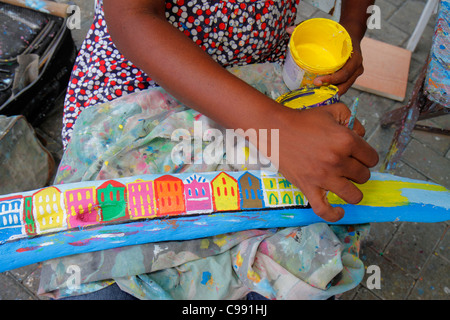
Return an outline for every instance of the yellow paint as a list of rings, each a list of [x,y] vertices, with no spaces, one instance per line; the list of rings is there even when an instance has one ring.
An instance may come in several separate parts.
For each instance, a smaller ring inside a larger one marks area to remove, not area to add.
[[[338,87],[331,85],[330,86],[314,87],[306,87],[295,90],[284,94],[275,100],[287,107],[294,109],[304,109],[322,104],[328,101],[338,100]]]
[[[330,74],[340,69],[350,57],[352,50],[352,42],[350,36],[343,26],[333,20],[321,18],[316,18],[307,20],[297,26],[292,35],[290,41],[290,52],[297,65],[304,70],[316,74]]]
[[[200,248],[203,249],[207,249],[209,246],[209,240],[207,239],[202,239],[201,242]]]
[[[227,243],[227,238],[229,238],[225,235],[219,235],[215,237],[214,238],[213,242],[218,246],[221,247]]]
[[[240,253],[240,250],[237,254],[236,259],[236,265],[237,267],[241,267],[243,262],[243,259]]]
[[[267,190],[277,190],[277,179],[275,178],[264,178],[263,180],[264,188]]]
[[[248,163],[249,159],[250,151],[249,147],[243,147],[242,150],[244,154],[245,158],[245,163]],[[241,164],[241,167],[243,171],[248,170],[248,169],[245,165],[244,163],[242,166]]]
[[[336,56],[331,52],[325,48],[320,45],[312,43],[303,44],[296,46],[295,51],[301,52],[301,56],[302,60],[311,65],[323,66],[334,65],[338,65],[338,60]],[[320,57],[320,59],[317,58]]]
[[[41,190],[36,193],[33,197],[33,204],[35,212],[36,222],[38,223],[40,232],[44,231],[57,230],[63,228],[65,224],[65,211],[61,204],[62,203],[61,199],[62,195],[58,188],[53,187],[49,187]]]
[[[260,277],[255,271],[251,270],[249,270],[247,274],[248,279],[254,282],[255,283],[259,283],[261,279],[260,278]]]
[[[250,153],[250,151],[249,147],[243,147],[243,151],[245,156],[245,160],[248,161]]]
[[[294,200],[295,204],[300,205],[305,205],[307,204],[307,200],[303,193],[300,191],[294,191]]]
[[[280,203],[279,197],[279,192],[275,191],[267,191],[266,193],[268,201],[269,201],[268,205],[279,205]]]
[[[265,191],[266,205],[271,206],[281,206],[299,204],[307,204],[303,194],[294,186],[290,182],[280,175],[268,177],[263,174],[262,179]]]
[[[235,179],[224,172],[222,172],[211,182],[214,199],[214,204],[216,211],[239,210],[239,191],[237,182]]]
[[[446,188],[441,186],[423,183],[415,183],[400,181],[369,180],[367,183],[356,186],[360,189],[364,196],[362,201],[357,205],[384,207],[392,207],[405,205],[409,204],[409,200],[401,194],[403,189],[418,189],[432,191],[446,191]],[[328,199],[331,204],[345,204],[347,203],[333,193],[328,193]]]
[[[398,148],[396,143],[394,143],[386,156],[386,159],[390,159],[392,156],[398,152]]]

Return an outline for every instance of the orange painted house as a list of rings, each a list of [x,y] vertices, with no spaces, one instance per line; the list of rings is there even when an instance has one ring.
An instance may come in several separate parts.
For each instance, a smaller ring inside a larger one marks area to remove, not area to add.
[[[186,213],[186,209],[184,195],[184,185],[181,179],[168,175],[164,175],[154,180],[154,185],[156,202],[157,210],[157,216],[177,215]]]

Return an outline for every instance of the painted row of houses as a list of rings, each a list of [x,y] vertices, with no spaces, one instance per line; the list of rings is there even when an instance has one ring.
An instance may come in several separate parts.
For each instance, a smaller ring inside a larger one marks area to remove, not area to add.
[[[15,196],[0,198],[0,241],[4,241],[29,236],[104,223],[138,219],[147,219],[192,214],[206,214],[216,212],[262,209],[260,208],[307,205],[307,201],[302,193],[280,175],[263,176],[259,178],[249,172],[244,173],[236,179],[225,172],[220,172],[211,181],[198,174],[194,174],[184,180],[172,175],[165,175],[150,181],[138,180],[125,184],[115,180],[109,180],[97,187],[85,187],[68,190],[62,192],[54,186],[41,189],[29,196]]]

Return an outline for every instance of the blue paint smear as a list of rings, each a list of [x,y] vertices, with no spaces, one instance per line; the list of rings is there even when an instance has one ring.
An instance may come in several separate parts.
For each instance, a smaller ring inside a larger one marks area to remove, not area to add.
[[[204,273],[203,271],[202,277],[201,284],[205,285],[211,280],[211,276],[212,277],[210,272],[206,271]]]
[[[402,196],[406,197],[410,203],[424,204],[438,206],[446,209],[450,209],[450,192],[440,191],[435,191],[419,189],[412,189],[404,188],[401,192]]]

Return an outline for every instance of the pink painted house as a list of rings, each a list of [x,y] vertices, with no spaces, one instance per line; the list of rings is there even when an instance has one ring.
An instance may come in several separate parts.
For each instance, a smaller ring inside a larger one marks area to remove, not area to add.
[[[100,218],[96,196],[96,191],[94,187],[87,187],[89,188],[84,188],[69,190],[64,193],[67,216],[67,220],[69,228],[82,227],[99,223]]]
[[[153,181],[144,181],[139,179],[134,182],[127,184],[127,188],[128,204],[129,215],[131,219],[150,218],[156,216],[155,200],[154,195],[154,186]]]
[[[209,181],[203,177],[196,174],[194,174],[184,180],[184,188],[186,204],[186,210],[188,214],[197,213],[201,213],[212,212],[212,205],[211,186]]]

